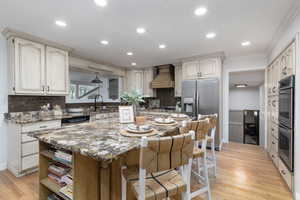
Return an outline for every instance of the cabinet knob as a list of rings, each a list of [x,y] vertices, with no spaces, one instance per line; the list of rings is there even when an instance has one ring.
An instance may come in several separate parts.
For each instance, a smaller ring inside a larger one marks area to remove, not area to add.
[[[42,86],[42,90],[44,93],[45,89],[45,86]]]
[[[49,93],[50,89],[50,86],[47,86],[47,90]]]
[[[283,175],[287,175],[286,174],[284,170],[281,170],[281,172]]]

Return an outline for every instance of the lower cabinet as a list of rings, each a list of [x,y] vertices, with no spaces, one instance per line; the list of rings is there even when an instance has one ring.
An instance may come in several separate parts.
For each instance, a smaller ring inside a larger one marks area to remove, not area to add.
[[[19,177],[38,170],[38,155],[39,151],[37,138],[36,139],[27,135],[27,132],[34,131],[49,129],[53,129],[61,127],[61,120],[55,120],[53,121],[37,122],[35,123],[19,124],[12,122],[8,122],[8,170],[12,172],[15,176]]]
[[[278,168],[281,175],[287,184],[289,188],[293,191],[293,177],[291,173],[286,167],[283,162],[279,159],[279,164]]]
[[[270,146],[268,149],[269,154],[274,164],[279,171],[284,180],[291,191],[293,192],[294,188],[293,184],[294,178],[293,173],[290,172],[284,164],[279,157],[278,150],[278,125],[270,120],[268,120],[269,126],[268,134],[270,142],[269,141]]]

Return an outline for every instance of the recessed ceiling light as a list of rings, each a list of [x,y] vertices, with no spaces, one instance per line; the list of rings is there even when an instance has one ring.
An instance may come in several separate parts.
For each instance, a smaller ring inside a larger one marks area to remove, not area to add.
[[[249,41],[245,41],[240,44],[243,46],[247,46],[251,45],[251,42]]]
[[[109,43],[108,41],[104,40],[103,41],[102,39],[101,44],[106,45],[110,44]]]
[[[207,12],[207,8],[205,7],[201,7],[197,8],[194,12],[194,14],[198,16],[202,16],[206,14]]]
[[[56,20],[55,23],[56,25],[62,27],[66,27],[67,25],[68,24],[64,21],[60,20]]]
[[[216,37],[216,33],[212,32],[207,34],[206,33],[206,38],[211,39]]]
[[[134,54],[131,52],[127,52],[128,57],[129,56],[132,56]]]
[[[145,28],[140,27],[136,29],[136,32],[140,34],[142,34],[146,32]]]
[[[134,62],[130,64],[133,66],[135,66],[138,65]]]
[[[107,1],[105,0],[94,0],[95,4],[98,6],[103,7],[107,6]]]
[[[166,45],[164,44],[160,44],[159,47],[161,49],[165,49],[166,47]]]
[[[244,88],[248,86],[247,84],[236,84],[235,87],[238,88]]]

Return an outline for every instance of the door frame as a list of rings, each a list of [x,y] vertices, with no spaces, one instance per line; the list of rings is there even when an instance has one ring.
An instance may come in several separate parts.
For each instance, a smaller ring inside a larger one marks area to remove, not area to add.
[[[246,72],[253,71],[264,70],[268,67],[266,66],[262,66],[258,67],[252,67],[233,69],[224,69],[223,76],[223,98],[224,96],[223,103],[223,143],[229,143],[229,87],[230,89],[229,84],[230,73],[235,72]],[[265,105],[264,114],[264,119],[265,125],[264,129],[265,135],[265,141],[264,148],[267,148],[267,119],[266,115],[267,111],[267,106],[266,106]],[[264,83],[265,91],[267,91],[266,86],[266,82],[267,74],[265,71],[265,79]],[[265,92],[264,98],[265,104],[266,105],[267,105],[267,96],[267,92]]]

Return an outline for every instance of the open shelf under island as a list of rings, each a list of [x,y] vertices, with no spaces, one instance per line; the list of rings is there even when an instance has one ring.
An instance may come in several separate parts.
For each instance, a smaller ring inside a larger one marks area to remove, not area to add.
[[[65,200],[71,200],[59,191],[63,188],[48,177],[48,168],[51,163],[56,162],[66,166],[70,168],[73,176],[73,194],[72,199],[77,200],[117,200],[121,199],[121,163],[126,163],[126,165],[138,165],[139,157],[139,151],[140,139],[132,137],[124,137],[119,132],[128,126],[125,124],[120,124],[118,118],[114,118],[109,120],[83,124],[51,130],[47,130],[27,133],[39,140],[39,181],[40,185],[39,190],[39,200],[47,200],[49,195],[54,194]],[[54,159],[54,155],[53,150],[65,151],[72,155],[72,163],[67,163]],[[165,135],[169,132],[179,127],[182,124],[178,122],[176,126],[155,126],[150,119],[147,123],[151,124],[158,131],[159,135]]]

